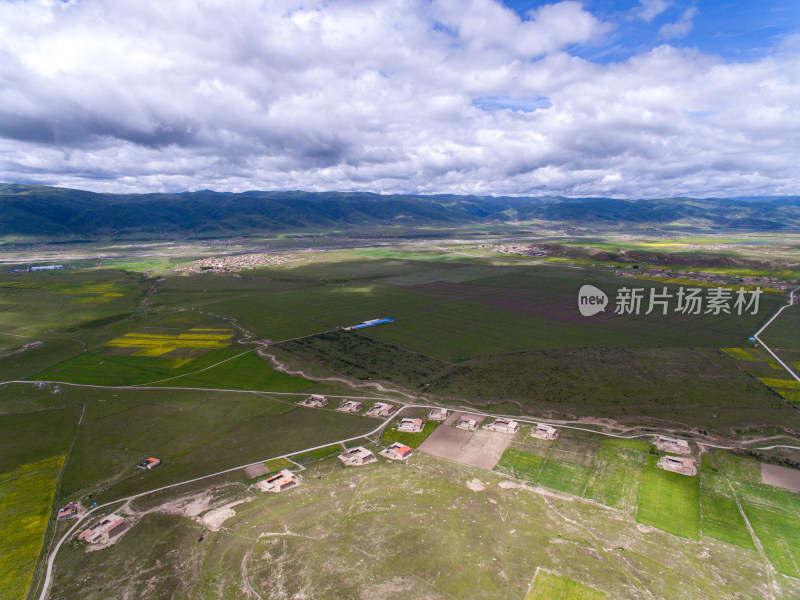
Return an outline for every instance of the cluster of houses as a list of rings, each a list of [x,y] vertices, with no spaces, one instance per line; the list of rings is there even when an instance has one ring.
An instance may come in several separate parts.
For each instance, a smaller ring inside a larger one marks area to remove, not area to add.
[[[506,245],[501,245],[481,244],[480,248],[488,248],[495,252],[525,256],[542,257],[549,255],[550,251],[546,248],[529,245],[514,244]]]
[[[370,417],[385,418],[391,416],[396,410],[394,405],[382,402],[377,402],[364,414]],[[300,406],[311,408],[322,408],[328,405],[328,401],[326,397],[321,395],[313,394],[297,403]],[[346,413],[358,413],[365,407],[361,401],[353,400],[344,400],[335,411]]]
[[[617,270],[614,274],[620,277],[675,278],[684,279],[701,283],[716,283],[722,285],[730,285],[743,284],[747,285],[764,284],[778,290],[788,290],[792,284],[797,284],[797,279],[782,281],[776,277],[727,275],[702,271],[698,272],[681,270],[675,271],[666,271],[655,269],[650,270],[630,271]]]
[[[297,260],[296,256],[288,254],[283,255],[271,253],[251,253],[239,255],[225,256],[217,258],[211,257],[197,260],[173,269],[179,272],[202,272],[206,271],[227,272],[236,272],[246,269],[253,269],[266,266],[276,266]]]
[[[662,456],[658,461],[657,466],[665,470],[689,476],[693,476],[697,475],[697,468],[693,459],[684,457],[668,456]],[[691,449],[688,441],[661,435],[656,435],[653,441],[658,450],[674,454],[687,455],[691,454]]]

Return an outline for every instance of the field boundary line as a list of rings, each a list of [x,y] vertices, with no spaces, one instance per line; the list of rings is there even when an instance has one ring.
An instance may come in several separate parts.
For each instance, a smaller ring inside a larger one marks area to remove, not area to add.
[[[775,595],[776,583],[774,575],[774,568],[772,563],[767,557],[759,538],[746,515],[742,505],[733,485],[727,475],[723,474],[723,477],[731,491],[734,500],[755,545],[758,552],[763,560],[768,579],[770,599],[775,600]]]
[[[800,291],[800,287],[795,289],[791,290],[788,303],[780,307],[776,313],[756,332],[753,336],[768,352],[796,381],[800,382],[800,376],[796,373],[781,359],[774,352],[759,336],[783,311],[785,309],[793,305],[795,292]]]

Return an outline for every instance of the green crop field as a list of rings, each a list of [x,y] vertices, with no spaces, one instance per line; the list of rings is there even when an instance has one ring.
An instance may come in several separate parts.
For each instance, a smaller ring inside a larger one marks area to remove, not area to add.
[[[736,502],[726,476],[711,471],[704,468],[699,475],[700,481],[701,523],[702,535],[739,546],[743,548],[755,550],[754,542]],[[717,459],[724,453],[717,453]]]
[[[745,505],[744,510],[753,528],[760,539],[768,558],[779,572],[800,579],[800,528],[798,524],[796,515],[775,513]]]
[[[509,447],[504,453],[497,465],[496,470],[510,474],[518,478],[533,482],[538,482],[540,474],[543,468],[546,459],[535,454],[514,449]]]
[[[64,456],[56,456],[27,464],[15,470],[0,474],[0,568],[0,597],[10,599],[25,598],[38,558],[50,516],[56,482],[64,460]]]
[[[693,539],[699,539],[700,527],[699,479],[646,466],[643,471],[636,521],[653,526],[676,535]]]
[[[303,391],[314,384],[304,379],[277,372],[252,352],[248,352],[248,347],[240,346],[213,351],[187,363],[179,359],[138,356],[111,356],[101,353],[84,353],[36,375],[35,379],[112,386],[141,385],[160,385],[186,387],[235,389],[293,392]],[[184,363],[176,368],[175,360]]]
[[[588,483],[586,491],[586,496],[608,506],[631,511],[637,506],[639,485],[641,480],[644,463],[644,455],[641,448],[648,445],[636,440],[603,440],[597,454],[596,466]],[[639,446],[627,445],[631,442],[638,442]]]
[[[544,486],[578,496],[582,496],[591,475],[591,469],[582,466],[548,458],[539,476],[539,483]]]
[[[433,421],[426,421],[421,432],[413,433],[396,431],[398,430],[391,426],[384,430],[381,440],[384,444],[388,445],[395,442],[399,442],[413,448],[419,446],[440,424]],[[399,420],[393,424],[398,424]]]
[[[602,592],[589,587],[569,578],[542,571],[539,571],[534,579],[530,592],[526,595],[525,600],[605,600],[609,597]]]

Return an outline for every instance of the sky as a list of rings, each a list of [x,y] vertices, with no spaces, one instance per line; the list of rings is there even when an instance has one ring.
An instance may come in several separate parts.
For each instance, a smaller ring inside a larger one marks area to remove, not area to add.
[[[650,197],[800,195],[800,3],[795,0],[595,0],[550,2],[515,0],[0,0],[0,181],[52,185],[118,193],[196,190],[354,190],[390,193]]]

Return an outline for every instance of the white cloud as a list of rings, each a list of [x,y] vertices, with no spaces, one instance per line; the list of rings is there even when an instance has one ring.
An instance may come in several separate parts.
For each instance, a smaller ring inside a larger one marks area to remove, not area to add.
[[[696,7],[692,6],[685,10],[677,21],[663,25],[659,30],[659,38],[664,39],[675,39],[685,37],[691,30],[693,26],[693,20],[698,11]]]
[[[71,3],[20,0],[0,4],[0,180],[38,182],[109,191],[292,189],[356,189],[393,192],[550,193],[655,196],[702,194],[798,193],[800,181],[796,166],[800,150],[800,64],[796,52],[786,48],[771,58],[740,64],[665,45],[618,63],[596,64],[569,54],[573,44],[595,44],[609,28],[574,1],[545,5],[524,18],[491,0],[266,0],[232,4],[218,0],[77,0]]]
[[[639,7],[635,11],[635,16],[649,23],[657,16],[661,14],[673,5],[671,0],[639,0]]]

